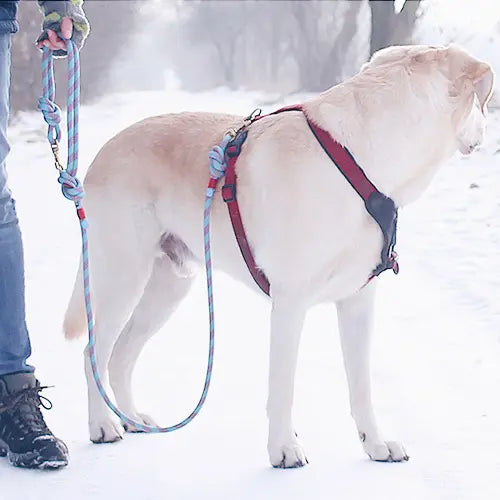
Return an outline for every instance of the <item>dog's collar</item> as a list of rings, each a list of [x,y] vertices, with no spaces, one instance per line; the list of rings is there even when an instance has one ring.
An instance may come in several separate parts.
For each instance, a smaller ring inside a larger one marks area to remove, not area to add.
[[[222,197],[227,204],[234,232],[243,257],[252,276],[263,292],[269,295],[270,285],[265,275],[256,265],[245,233],[236,197],[236,179],[235,164],[248,133],[247,129],[250,124],[264,117],[290,111],[299,111],[303,113],[311,131],[325,152],[353,188],[363,200],[367,211],[377,223],[382,232],[384,241],[381,252],[381,260],[369,277],[367,283],[385,270],[392,269],[396,275],[399,271],[399,267],[395,250],[398,212],[394,201],[380,192],[368,178],[349,151],[339,143],[325,130],[311,120],[301,105],[294,105],[281,108],[267,115],[261,115],[260,110],[255,111],[245,119],[244,125],[235,133],[235,137],[228,144],[226,151],[227,170],[225,176],[225,184],[222,189]]]

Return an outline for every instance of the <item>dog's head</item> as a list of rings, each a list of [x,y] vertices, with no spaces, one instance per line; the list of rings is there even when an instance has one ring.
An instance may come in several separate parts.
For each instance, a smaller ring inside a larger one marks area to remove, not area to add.
[[[456,141],[456,147],[464,154],[469,154],[483,141],[487,110],[487,106],[493,92],[494,74],[490,65],[475,58],[457,45],[452,45],[445,47],[422,45],[399,46],[383,49],[374,54],[370,62],[365,65],[362,70],[385,65],[404,64],[407,74],[414,77],[414,86],[418,87],[420,82],[422,88],[414,91],[426,92],[426,98],[434,101],[440,105],[444,103],[448,104],[446,112],[451,118],[451,125]],[[438,83],[444,81],[444,86]]]

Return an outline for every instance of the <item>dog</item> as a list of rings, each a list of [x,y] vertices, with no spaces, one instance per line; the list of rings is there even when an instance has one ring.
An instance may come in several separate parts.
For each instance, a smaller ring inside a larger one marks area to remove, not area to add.
[[[289,112],[263,118],[252,124],[237,164],[239,207],[256,263],[271,283],[271,344],[267,411],[269,422],[268,452],[272,466],[292,469],[308,462],[295,432],[291,416],[298,345],[307,308],[326,301],[336,304],[352,414],[365,452],[372,460],[398,462],[409,459],[402,444],[384,438],[376,423],[370,394],[369,349],[376,281],[365,282],[380,259],[381,231],[351,186],[328,158],[309,129],[303,113]],[[130,126],[106,143],[94,160],[85,179],[85,207],[89,221],[92,299],[96,314],[95,328],[97,364],[106,389],[112,388],[117,404],[129,417],[153,426],[153,420],[136,409],[130,387],[135,362],[146,341],[162,327],[188,292],[204,258],[202,220],[205,191],[209,178],[207,155],[213,145],[218,144],[228,129],[241,127],[242,117],[200,112],[155,116]],[[400,208],[420,197],[440,166],[458,150],[469,155],[483,140],[488,102],[493,91],[494,75],[491,67],[455,45],[444,47],[416,45],[391,47],[377,52],[355,76],[302,104],[309,117],[349,150],[374,185]],[[241,255],[218,187],[212,214],[213,265],[258,291]],[[88,390],[90,439],[95,442],[111,442],[121,439],[125,429],[104,403],[93,380],[87,348],[85,353]],[[73,339],[86,331],[81,264],[64,322],[65,336]]]

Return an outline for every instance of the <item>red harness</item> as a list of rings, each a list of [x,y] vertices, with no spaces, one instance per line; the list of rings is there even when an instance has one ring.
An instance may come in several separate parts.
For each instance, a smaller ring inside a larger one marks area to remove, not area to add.
[[[248,133],[247,129],[250,124],[264,117],[288,111],[299,111],[303,113],[310,129],[323,149],[358,194],[364,201],[366,209],[379,225],[384,237],[384,242],[381,254],[381,261],[369,277],[369,281],[387,269],[392,269],[395,274],[400,270],[397,261],[397,255],[394,249],[396,241],[397,217],[397,209],[393,200],[380,192],[367,177],[348,150],[333,139],[329,133],[310,120],[301,105],[294,105],[281,108],[274,112],[267,115],[261,115],[258,109],[258,113],[247,118],[246,124],[237,131],[235,137],[229,143],[226,149],[226,156],[227,168],[225,174],[225,184],[222,189],[222,197],[227,204],[230,217],[236,239],[245,262],[254,280],[264,293],[269,295],[270,285],[265,275],[257,266],[247,239],[237,201],[237,178],[235,168],[237,160]]]

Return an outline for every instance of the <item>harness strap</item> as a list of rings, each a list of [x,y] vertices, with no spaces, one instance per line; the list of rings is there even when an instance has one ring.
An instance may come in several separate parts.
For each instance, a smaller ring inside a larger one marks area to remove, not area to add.
[[[311,121],[307,115],[305,115],[309,127],[315,137],[325,152],[352,187],[365,202],[374,193],[378,191],[368,178],[362,169],[356,162],[348,150],[332,138],[330,134],[319,126]]]
[[[397,254],[394,250],[396,240],[397,218],[397,208],[393,200],[381,193],[369,179],[348,150],[334,139],[329,133],[311,120],[301,105],[288,105],[268,114],[262,115],[259,108],[245,119],[245,124],[237,131],[233,140],[228,143],[226,154],[227,169],[225,175],[225,184],[222,189],[222,197],[227,204],[231,222],[240,251],[251,275],[256,283],[267,296],[270,292],[270,284],[264,273],[257,266],[245,232],[237,200],[237,177],[235,167],[241,148],[247,137],[249,125],[265,117],[291,111],[298,111],[302,112],[311,131],[322,148],[352,187],[364,201],[366,209],[380,227],[384,239],[381,252],[381,261],[368,278],[367,283],[387,269],[392,269],[395,274],[400,270],[397,261]]]
[[[253,256],[244,227],[237,200],[237,177],[235,168],[236,162],[241,151],[242,144],[245,142],[248,132],[245,126],[239,130],[236,136],[228,145],[226,149],[226,153],[227,169],[225,173],[225,183],[222,189],[222,196],[228,207],[231,222],[238,246],[249,271],[255,282],[266,295],[270,296],[270,284],[264,273],[258,267]],[[259,113],[252,113],[248,119],[250,124],[264,117],[278,114],[288,111],[303,111],[302,105],[289,105],[265,115]]]
[[[325,130],[310,120],[302,105],[288,105],[266,115],[257,115],[253,121],[256,121],[266,116],[270,116],[289,111],[301,111],[304,115],[311,131],[325,152],[353,188],[365,202],[372,194],[378,191],[374,184],[369,180],[364,172],[354,159],[349,151],[339,143]]]
[[[397,261],[397,253],[393,250],[396,243],[397,217],[397,208],[393,200],[380,192],[368,178],[361,167],[356,162],[349,150],[336,141],[328,132],[310,120],[306,113],[304,112],[309,128],[325,152],[352,187],[364,201],[365,207],[380,228],[384,239],[381,251],[381,260],[368,279],[368,282],[386,270],[391,269],[397,275],[399,271],[399,265]]]
[[[245,140],[248,132],[244,131],[236,136],[226,149],[226,154],[227,168],[225,174],[225,183],[222,189],[222,196],[228,207],[230,218],[235,236],[242,255],[250,273],[256,283],[266,295],[270,295],[270,285],[265,275],[257,266],[245,232],[239,207],[237,202],[236,193],[237,178],[235,168],[236,161],[241,150],[241,146]]]

